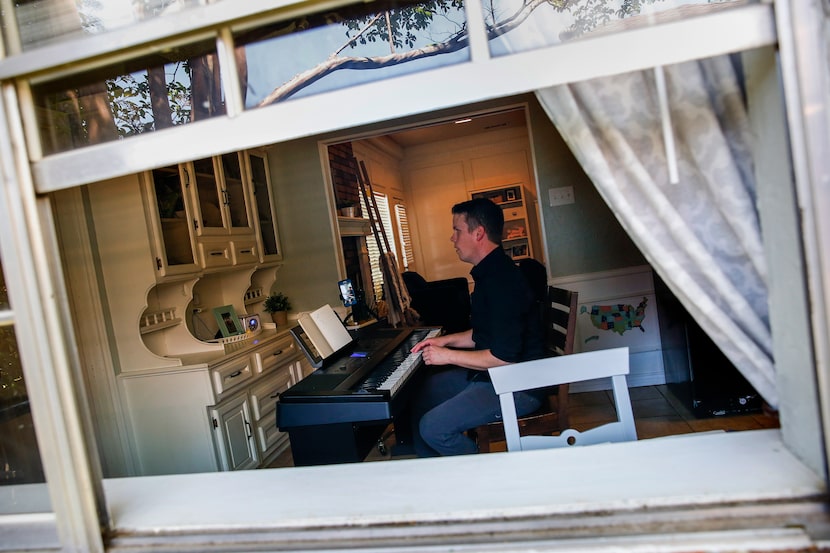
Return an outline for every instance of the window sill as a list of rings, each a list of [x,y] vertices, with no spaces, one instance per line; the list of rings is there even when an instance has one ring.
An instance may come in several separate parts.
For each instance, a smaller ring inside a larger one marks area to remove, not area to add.
[[[622,518],[644,513],[655,521],[669,511],[676,528],[679,513],[695,508],[752,508],[755,512],[743,514],[769,528],[777,524],[759,515],[758,506],[776,501],[776,512],[788,512],[782,505],[820,505],[825,492],[824,481],[796,459],[784,446],[778,429],[731,433],[702,434],[580,448],[446,458],[218,473],[111,479],[104,482],[115,538],[113,544],[166,543],[197,543],[205,547],[240,543],[295,544],[298,540],[330,547],[339,540],[358,540],[378,546],[402,545],[401,539],[446,543],[451,534],[455,543],[468,543],[481,538],[481,524],[491,525],[489,541],[495,540],[494,532],[505,531],[516,537],[516,523],[522,523],[525,533],[542,524],[550,531],[562,517],[572,521],[559,529],[564,532],[576,531],[578,517],[602,521],[600,528],[616,527],[622,533],[629,524],[645,528],[643,521],[626,523]],[[689,527],[697,530],[706,528],[699,513]]]

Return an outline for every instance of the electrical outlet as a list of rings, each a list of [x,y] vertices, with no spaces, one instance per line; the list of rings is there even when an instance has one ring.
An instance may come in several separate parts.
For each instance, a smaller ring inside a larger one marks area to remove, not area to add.
[[[575,203],[573,188],[571,185],[566,187],[561,187],[549,189],[549,202],[551,207]]]

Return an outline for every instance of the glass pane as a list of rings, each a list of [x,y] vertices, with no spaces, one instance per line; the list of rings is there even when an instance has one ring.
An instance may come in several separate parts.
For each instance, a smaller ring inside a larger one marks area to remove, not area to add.
[[[17,50],[11,42],[19,33],[20,49],[24,51],[39,46],[86,35],[97,34],[124,27],[145,20],[159,17],[206,3],[201,0],[112,0],[75,2],[75,0],[19,0],[11,4],[14,9],[11,19],[3,18],[3,34],[7,39],[6,46],[11,51]]]
[[[592,34],[605,34],[690,16],[740,4],[746,4],[743,0],[712,1],[706,0],[620,0],[608,1],[578,0],[574,2],[524,2],[520,0],[481,0],[490,37],[491,55],[496,56],[530,50],[586,37]]]
[[[193,162],[197,187],[198,202],[201,219],[201,229],[216,228],[224,228],[221,207],[223,201],[220,199],[215,170],[212,158],[204,158]]]
[[[225,114],[224,104],[218,91],[218,70],[213,42],[168,50],[100,70],[81,74],[69,79],[34,85],[33,90],[43,152],[47,155],[99,143],[122,139],[149,132]]]
[[[279,253],[277,245],[276,234],[276,226],[272,210],[269,188],[268,176],[264,158],[253,154],[249,156],[250,162],[252,183],[256,201],[263,251],[264,255],[275,255]]]
[[[225,200],[229,209],[231,222],[232,227],[244,228],[249,226],[246,201],[241,171],[240,153],[230,153],[222,156],[223,173],[225,184]]]
[[[434,0],[427,2],[374,2],[306,16],[299,20],[284,21],[259,28],[236,37],[236,44],[245,51],[237,57],[245,60],[240,65],[240,80],[247,108],[260,107],[290,98],[300,97],[436,67],[469,61],[465,14],[460,0]]]
[[[167,266],[194,264],[194,256],[191,244],[187,213],[185,207],[183,189],[178,167],[174,165],[152,170],[157,205]]]
[[[28,396],[13,326],[0,326],[0,487],[16,484],[45,483],[45,480],[28,400]],[[0,503],[13,502],[0,508],[0,512],[18,512],[29,509],[27,494],[14,494],[0,494],[3,499]],[[0,269],[0,309],[9,309],[8,295],[2,271]]]

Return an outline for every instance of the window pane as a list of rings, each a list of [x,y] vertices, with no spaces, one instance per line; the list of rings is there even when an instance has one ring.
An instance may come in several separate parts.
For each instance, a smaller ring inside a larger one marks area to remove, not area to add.
[[[260,231],[264,255],[275,255],[280,254],[277,243],[277,229],[273,214],[270,193],[270,184],[264,157],[259,155],[249,154],[251,176],[258,213]]]
[[[13,19],[3,19],[3,34],[7,39],[6,47],[11,51],[17,50],[10,42],[14,40],[15,34],[19,34],[21,50],[25,50],[51,43],[86,35],[103,33],[112,30],[125,27],[140,21],[163,16],[169,13],[177,13],[187,8],[204,4],[203,0],[110,0],[78,2],[74,0],[21,0],[14,3]]]
[[[44,155],[128,137],[225,114],[225,108],[219,88],[219,72],[214,43],[208,42],[197,45],[161,50],[156,54],[92,72],[79,74],[73,78],[39,84],[33,87],[37,118]]]
[[[232,227],[246,227],[249,225],[243,179],[242,181],[240,158],[240,153],[230,153],[222,155],[222,162],[226,195],[225,200],[229,209]]]
[[[163,242],[167,266],[185,265],[194,264],[194,255],[190,237],[189,223],[185,207],[185,194],[178,166],[173,165],[152,170],[152,176],[159,220],[161,224]]]
[[[717,9],[746,3],[736,0],[719,1],[698,0],[638,1],[623,0],[608,2],[596,2],[583,0],[575,2],[523,2],[519,0],[482,0],[486,23],[491,40],[490,44],[491,54],[497,56],[535,49],[585,37],[592,33],[599,34],[611,33],[705,13]]]
[[[28,400],[28,396],[13,326],[0,326],[0,486],[9,486],[19,484],[44,483],[45,481]],[[32,507],[31,495],[27,493],[0,493],[0,512],[7,513],[30,511]],[[0,270],[0,308],[8,314],[9,302],[4,278]]]
[[[244,50],[244,63],[240,64],[240,78],[247,108],[259,107],[294,97],[300,97],[431,68],[468,61],[465,18],[460,0],[435,0],[421,3],[376,2],[304,17],[300,20],[284,21],[250,31],[236,37],[236,44]]]

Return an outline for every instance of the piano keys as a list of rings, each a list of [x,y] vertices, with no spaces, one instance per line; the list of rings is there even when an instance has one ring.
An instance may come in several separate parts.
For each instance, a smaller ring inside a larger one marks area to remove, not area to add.
[[[280,395],[277,407],[277,425],[280,430],[288,432],[295,466],[362,461],[384,433],[390,422],[395,423],[396,438],[404,441],[409,434],[409,425],[404,416],[406,403],[416,382],[420,381],[419,371],[424,365],[420,354],[411,354],[410,349],[422,339],[440,334],[440,327],[398,329],[382,328],[368,330],[357,338],[354,345],[334,359],[327,359],[326,364]]]

